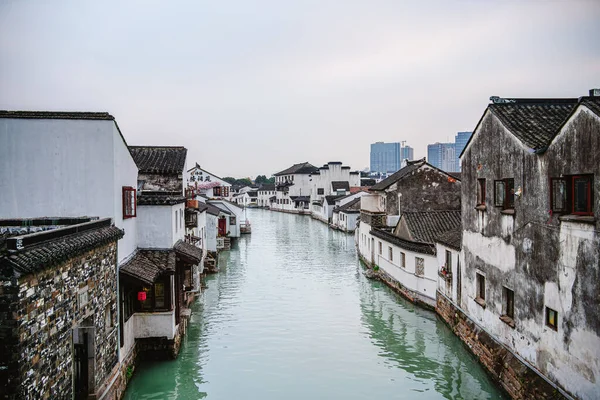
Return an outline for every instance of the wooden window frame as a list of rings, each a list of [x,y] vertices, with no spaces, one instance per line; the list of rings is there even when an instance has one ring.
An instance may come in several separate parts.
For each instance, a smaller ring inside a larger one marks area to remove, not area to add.
[[[592,194],[593,180],[593,175],[585,174],[579,175],[573,175],[570,180],[571,180],[571,212],[573,215],[592,216],[593,214],[593,198]],[[576,188],[575,181],[578,179],[582,179],[587,181],[586,195],[586,211],[575,211],[576,201],[575,192]]]
[[[400,264],[402,268],[406,268],[406,254],[404,252],[400,252]]]
[[[476,273],[476,299],[478,299],[484,302],[485,302],[486,294],[485,281],[486,279],[484,275],[477,272]]]
[[[494,180],[494,207],[502,207],[503,210],[514,209],[514,202],[515,198],[514,189],[514,178],[506,178],[499,180]],[[502,182],[502,188],[500,192],[498,189],[498,185]],[[500,202],[498,197],[502,193],[503,197]]]
[[[393,260],[393,248],[390,246],[388,246],[389,261],[392,262]]]
[[[556,331],[558,330],[558,313],[557,311],[546,306],[545,309],[545,322],[546,326]],[[554,313],[554,323],[551,322],[551,313]]]
[[[128,186],[124,186],[122,189],[122,203],[123,219],[133,218],[137,216],[137,198],[136,194],[137,190],[135,188]],[[128,209],[128,205],[132,207],[132,209]]]
[[[514,292],[513,290],[506,287],[503,287],[504,303],[503,301],[504,310],[503,315],[504,315],[512,319],[514,319]]]
[[[237,224],[236,217],[237,216],[230,216],[229,219],[229,224],[231,225],[235,225]]]
[[[567,213],[569,208],[568,201],[569,197],[568,184],[568,180],[563,177],[556,178],[552,177],[550,179],[550,208],[553,213],[558,213],[560,214]],[[563,203],[562,208],[557,207],[555,203],[556,196],[554,184],[559,182],[561,182],[564,187],[564,191],[562,201]]]
[[[478,206],[485,205],[486,203],[486,179],[484,178],[479,178],[477,181],[477,204]]]
[[[452,255],[451,251],[447,250],[445,251],[446,265],[445,265],[447,273],[451,273],[452,271]]]

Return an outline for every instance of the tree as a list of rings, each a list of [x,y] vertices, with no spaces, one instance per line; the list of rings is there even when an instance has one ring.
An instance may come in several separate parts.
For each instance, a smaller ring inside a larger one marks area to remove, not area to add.
[[[255,180],[255,183],[258,184],[263,184],[267,181],[267,177],[264,175],[258,175]]]
[[[232,177],[225,177],[221,179],[233,185],[234,184],[235,184],[236,179]]]

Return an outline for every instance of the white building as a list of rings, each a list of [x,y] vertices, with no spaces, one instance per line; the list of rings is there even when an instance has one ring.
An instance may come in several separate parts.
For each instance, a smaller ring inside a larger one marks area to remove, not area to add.
[[[289,212],[294,213],[309,213],[308,204],[310,200],[311,190],[312,186],[311,181],[311,175],[318,169],[307,162],[294,165],[284,170],[274,174],[275,178],[276,191],[275,200],[271,205],[272,210]]]
[[[311,174],[312,186],[310,204],[311,202],[310,210],[313,217],[327,223],[331,222],[333,211],[333,206],[337,198],[345,196],[351,193],[351,188],[360,188],[360,173],[357,171],[351,171],[349,166],[343,166],[341,162],[329,162]]]
[[[348,195],[339,199],[335,200],[335,205],[332,214],[332,219],[331,226],[332,228],[346,232],[353,232],[355,231],[360,214],[360,198],[368,194],[367,192],[363,191],[357,193]]]
[[[270,198],[276,195],[275,184],[263,184],[257,191],[258,195],[257,204],[258,202],[258,207],[267,208],[270,206]]]
[[[205,195],[210,198],[221,198],[230,199],[233,194],[231,190],[232,185],[221,178],[201,168],[197,162],[194,167],[186,171],[188,185],[196,189],[197,193]]]
[[[422,160],[409,162],[407,166],[369,189],[373,195],[361,197],[361,219],[356,238],[361,258],[370,265],[379,268],[380,275],[386,282],[412,301],[419,302],[431,307],[435,307],[439,265],[437,264],[435,238],[449,231],[459,230],[460,224],[460,180],[434,167]]]

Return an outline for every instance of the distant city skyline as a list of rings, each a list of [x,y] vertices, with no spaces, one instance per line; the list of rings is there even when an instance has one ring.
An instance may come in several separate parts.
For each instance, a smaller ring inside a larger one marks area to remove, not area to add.
[[[436,167],[448,172],[461,172],[460,155],[468,142],[473,132],[462,131],[464,132],[457,132],[454,142],[444,143],[436,142],[427,146],[427,161]]]
[[[406,145],[405,141],[400,142],[392,142],[390,143],[378,142],[370,144],[370,163],[369,168],[370,172],[387,173],[391,173],[395,172],[401,168],[402,164],[405,159],[412,160],[414,151],[410,146]]]
[[[269,0],[218,2],[149,2],[140,0],[91,2],[74,1],[6,0],[0,3],[0,110],[34,110],[106,111],[113,115],[129,145],[186,146],[190,165],[196,162],[219,176],[252,177],[262,174],[269,176],[287,165],[307,161],[319,165],[337,159],[357,170],[369,166],[368,146],[375,141],[396,142],[400,136],[414,148],[414,159],[426,156],[427,144],[452,141],[451,133],[474,130],[491,97],[580,97],[598,85],[600,65],[600,1],[548,2],[357,2],[336,0],[292,2]]]

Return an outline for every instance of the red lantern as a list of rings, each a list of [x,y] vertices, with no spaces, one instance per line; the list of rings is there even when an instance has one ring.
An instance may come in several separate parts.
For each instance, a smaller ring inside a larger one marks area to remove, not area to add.
[[[141,291],[139,292],[138,293],[138,297],[137,297],[139,301],[145,301],[147,296],[147,293],[145,291]]]

